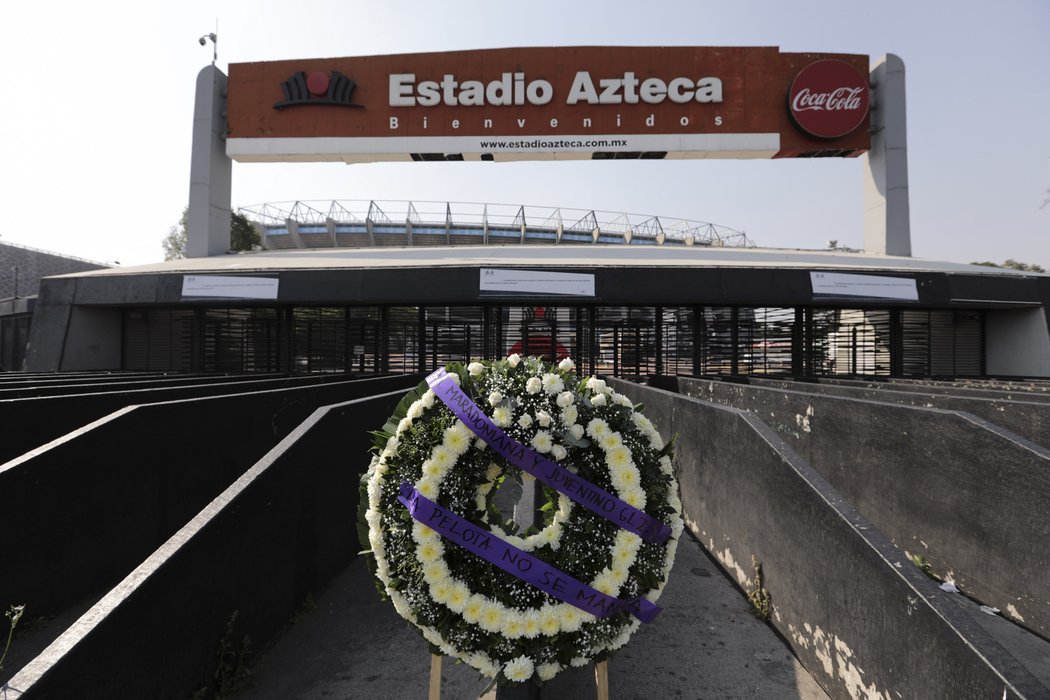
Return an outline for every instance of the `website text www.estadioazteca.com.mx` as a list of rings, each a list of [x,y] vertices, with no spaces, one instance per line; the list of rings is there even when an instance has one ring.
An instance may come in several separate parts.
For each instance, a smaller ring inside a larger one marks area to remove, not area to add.
[[[525,139],[521,140],[510,140],[480,141],[481,149],[527,149],[592,148],[604,148],[627,147],[627,139],[594,140],[572,140],[560,139],[556,140],[538,139]]]

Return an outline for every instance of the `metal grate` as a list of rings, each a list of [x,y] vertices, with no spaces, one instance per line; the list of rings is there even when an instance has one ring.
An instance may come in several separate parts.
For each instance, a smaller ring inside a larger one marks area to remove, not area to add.
[[[129,370],[152,371],[187,371],[193,369],[194,343],[194,313],[193,309],[143,310],[130,309],[123,312],[123,368]]]
[[[281,371],[282,330],[285,325],[283,310],[268,308],[239,309],[235,308],[205,309],[201,321],[202,369],[206,371],[271,372]]]
[[[354,306],[125,310],[124,315],[124,365],[125,369],[278,372],[412,373],[477,358],[499,358],[511,353],[540,355],[552,361],[571,356],[583,372],[623,376],[714,374],[818,376],[980,376],[983,372],[983,314],[977,311],[941,311],[768,307],[534,305],[494,304],[451,306]]]

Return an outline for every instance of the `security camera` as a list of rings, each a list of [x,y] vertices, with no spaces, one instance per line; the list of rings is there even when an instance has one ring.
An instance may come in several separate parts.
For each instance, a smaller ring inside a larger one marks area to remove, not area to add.
[[[206,39],[203,35],[199,40],[200,45],[204,46],[206,43]]]

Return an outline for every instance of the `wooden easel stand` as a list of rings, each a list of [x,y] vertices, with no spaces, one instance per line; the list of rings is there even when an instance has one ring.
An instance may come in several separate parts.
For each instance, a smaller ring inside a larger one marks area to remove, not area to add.
[[[431,655],[428,700],[441,700],[441,684],[442,674],[441,669],[443,656],[438,655]],[[603,661],[595,664],[595,674],[596,696],[597,700],[609,700],[608,665],[608,661]],[[478,700],[495,700],[496,693],[494,689]]]

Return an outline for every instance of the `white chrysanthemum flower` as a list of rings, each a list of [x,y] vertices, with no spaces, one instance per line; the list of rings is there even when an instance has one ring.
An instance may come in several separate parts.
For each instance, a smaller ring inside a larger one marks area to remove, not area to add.
[[[611,432],[599,439],[598,444],[606,451],[623,446],[622,439],[619,433],[615,432]]]
[[[428,389],[422,396],[420,399],[420,403],[422,404],[425,409],[429,409],[433,407],[436,396],[433,390]]]
[[[457,457],[462,454],[470,447],[473,434],[467,426],[460,419],[455,424],[446,430],[443,435],[443,445],[453,453]]]
[[[422,463],[421,468],[423,475],[427,477],[436,478],[443,475],[444,471],[439,464],[432,459],[427,459]]]
[[[438,467],[442,473],[446,472],[456,461],[456,456],[450,449],[443,445],[438,445],[433,450],[431,454],[431,459]]]
[[[604,394],[596,394],[591,397],[591,405],[599,407],[606,405],[606,398]]]
[[[573,502],[568,497],[560,493],[558,502],[559,506],[558,517],[563,521],[567,520],[573,507]]]
[[[555,373],[546,373],[542,375],[542,385],[545,393],[552,395],[563,391],[565,387],[564,382],[561,376]]]
[[[562,445],[558,444],[554,444],[551,449],[552,456],[558,461],[563,460],[567,457],[567,450]]]
[[[523,682],[531,678],[534,672],[534,663],[532,659],[527,656],[523,655],[505,664],[503,671],[505,676],[510,680],[516,682]]]
[[[552,636],[558,633],[560,627],[559,606],[553,606],[548,604],[544,604],[539,611],[540,631],[547,636]]]
[[[570,405],[561,411],[561,420],[564,425],[569,426],[575,424],[578,418],[578,408],[574,405]]]
[[[515,639],[521,637],[524,630],[524,618],[521,612],[509,609],[504,611],[501,623],[501,633],[506,637],[510,639]]]
[[[441,580],[431,583],[430,588],[430,595],[436,602],[444,604],[448,602],[451,596],[453,588],[453,582],[449,577]]]
[[[397,431],[400,434],[412,427],[413,422],[412,418],[406,417],[401,419],[398,424]]]
[[[555,663],[547,663],[545,664],[541,664],[536,668],[536,672],[541,681],[546,681],[553,679],[562,669],[562,665]]]
[[[521,358],[519,354],[513,353],[507,357],[508,362],[512,368],[516,368],[520,362]]]
[[[483,373],[484,369],[484,365],[478,362],[472,362],[467,365],[467,369],[468,373],[472,376],[479,376]]]
[[[588,422],[586,429],[587,435],[596,439],[600,439],[606,435],[610,430],[608,423],[600,418],[595,418]]]
[[[441,541],[441,535],[437,532],[424,524],[414,520],[413,525],[413,538],[417,543],[421,543],[431,541]]]
[[[615,597],[618,592],[619,587],[614,584],[607,578],[603,577],[599,577],[592,585],[593,588],[606,595]]]
[[[461,381],[460,376],[456,373],[449,373],[448,377],[450,378],[455,385],[459,386]]]
[[[646,504],[646,497],[644,491],[639,488],[627,488],[620,494],[621,500],[638,509],[643,509]]]
[[[540,635],[541,630],[540,617],[538,610],[529,610],[521,614],[523,627],[521,632],[521,636],[528,639],[533,639]]]
[[[530,377],[527,381],[525,387],[528,394],[538,394],[542,389],[542,380],[538,377]]]
[[[517,421],[518,425],[524,428],[527,428],[532,425],[533,421],[532,417],[528,414],[523,414]]]
[[[445,603],[452,611],[459,613],[463,612],[471,596],[470,591],[466,584],[457,580],[452,583],[452,588]]]
[[[585,431],[583,426],[577,423],[569,426],[569,433],[574,439],[579,440],[583,437]]]
[[[586,657],[574,657],[569,664],[573,667],[582,667],[586,666],[590,663],[590,659]]]
[[[543,453],[547,453],[551,451],[553,443],[550,433],[544,430],[539,430],[533,437],[531,441],[532,447],[538,452]]]
[[[668,475],[673,475],[673,468],[672,463],[670,458],[666,456],[660,458],[659,463],[662,472]]]
[[[564,408],[571,406],[575,402],[575,397],[573,393],[569,391],[566,391],[559,394],[556,399],[556,403],[559,407]]]
[[[572,370],[575,368],[575,364],[572,359],[566,357],[559,362],[558,367],[561,370],[567,372]]]
[[[504,398],[502,393],[498,391],[492,391],[488,397],[488,403],[492,406],[499,404]]]
[[[485,630],[492,633],[497,633],[501,631],[501,625],[503,617],[504,608],[497,603],[486,599],[482,606],[482,610],[477,624]]]
[[[507,407],[501,406],[495,409],[492,416],[493,421],[497,426],[506,427],[510,425],[512,417],[511,411]]]
[[[486,471],[485,477],[488,482],[492,482],[496,479],[501,475],[503,471],[499,464],[498,466],[495,462],[491,462],[488,467]]]
[[[425,565],[437,560],[441,557],[442,553],[441,542],[429,541],[418,545],[416,549],[417,558],[421,564]]]
[[[494,677],[499,673],[500,669],[487,655],[479,652],[475,652],[464,659],[466,663],[476,669],[483,675],[489,677]]]
[[[406,416],[414,420],[422,415],[425,409],[421,401],[418,400],[411,405],[406,413]]]
[[[433,478],[429,477],[425,477],[417,483],[415,488],[421,495],[430,500],[434,500],[438,497],[439,489],[438,482]]]
[[[447,564],[440,558],[423,565],[424,578],[429,581],[434,581],[441,580],[450,575]]]
[[[461,613],[465,621],[471,624],[479,624],[482,614],[485,607],[485,601],[484,597],[476,594],[472,594],[465,603]]]
[[[536,412],[536,420],[539,422],[540,426],[545,428],[550,426],[551,420],[552,420],[550,414],[545,411],[541,410]]]
[[[564,604],[558,607],[561,619],[561,629],[566,632],[576,632],[584,622],[584,612],[569,604]]]
[[[635,412],[631,414],[631,419],[640,430],[644,432],[650,432],[654,427],[650,420],[642,413]]]
[[[633,407],[633,404],[629,398],[622,394],[614,392],[611,396],[613,403],[623,406],[628,407]]]
[[[554,523],[540,532],[540,540],[541,544],[550,545],[555,550],[560,549],[560,540],[562,533],[562,525],[559,523]]]
[[[614,471],[619,471],[629,466],[633,466],[632,456],[630,451],[625,445],[620,445],[609,450],[606,454],[606,464]]]
[[[403,617],[410,620],[414,623],[416,619],[407,600],[399,591],[388,588],[387,593],[397,612]]]

